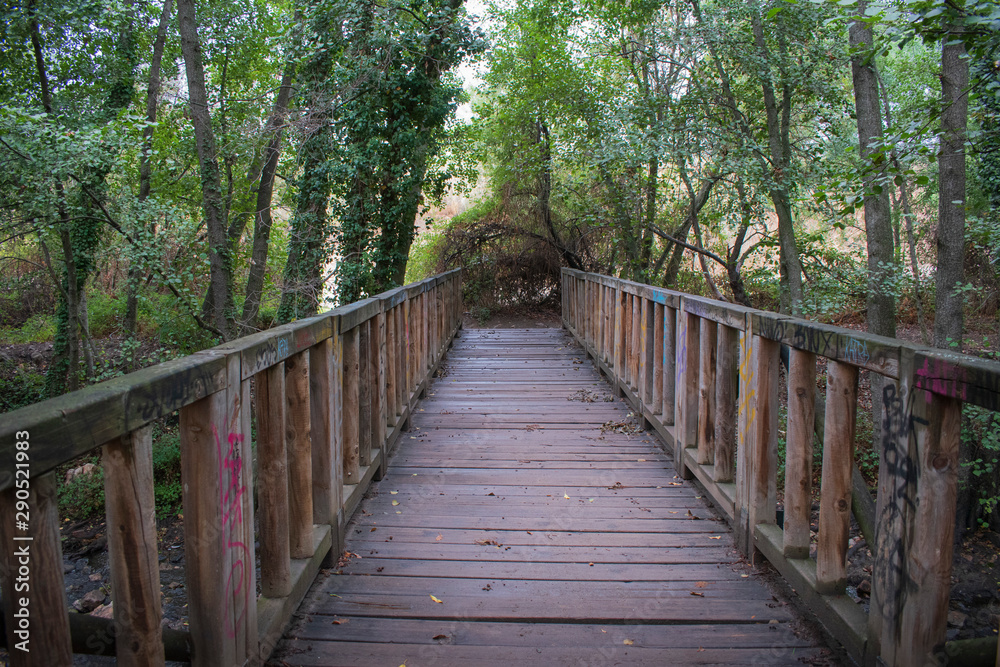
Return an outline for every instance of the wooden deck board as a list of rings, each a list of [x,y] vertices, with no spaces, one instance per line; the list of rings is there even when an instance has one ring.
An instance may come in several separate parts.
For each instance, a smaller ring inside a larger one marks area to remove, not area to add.
[[[635,429],[636,420],[565,333],[555,329],[463,332],[412,418],[412,431],[404,434],[384,480],[374,486],[347,528],[347,556],[341,568],[320,575],[274,657],[274,665],[426,665],[795,664],[822,651],[814,638],[796,635],[797,616],[738,557],[727,525],[718,518],[698,488],[679,479],[654,434]]]

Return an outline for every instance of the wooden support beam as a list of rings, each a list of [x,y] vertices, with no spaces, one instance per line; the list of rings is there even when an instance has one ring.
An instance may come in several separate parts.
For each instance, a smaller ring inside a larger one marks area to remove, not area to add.
[[[718,482],[730,482],[734,481],[736,448],[738,369],[739,343],[738,330],[720,323],[717,327],[717,338],[715,408],[714,480]]]
[[[699,318],[699,362],[698,383],[697,462],[701,465],[710,465],[714,462],[715,444],[716,382],[717,336],[717,323],[706,318]]]
[[[386,429],[386,413],[387,391],[385,380],[386,374],[386,337],[385,314],[381,312],[371,321],[370,354],[370,380],[372,384],[370,393],[371,397],[371,435],[372,449],[382,450],[381,464],[375,476],[376,481],[380,480],[384,474],[387,463],[388,452],[385,451]]]
[[[641,347],[641,333],[642,329],[641,306],[641,298],[637,295],[633,294],[631,297],[630,330],[631,338],[629,346],[630,366],[629,385],[639,398],[641,403],[641,395],[639,392],[640,380],[640,367],[642,358]]]
[[[286,448],[288,461],[289,517],[288,526],[291,558],[309,558],[313,552],[313,495],[311,491],[312,475],[312,460],[311,423],[309,389],[309,352],[302,352],[286,359],[285,364],[286,426]]]
[[[824,439],[817,561],[817,592],[829,594],[841,594],[846,584],[846,561],[851,515],[851,466],[854,456],[854,445],[858,374],[857,366],[830,360],[827,367],[826,425]]]
[[[192,665],[242,664],[257,657],[247,646],[257,642],[255,591],[254,540],[250,466],[245,464],[252,460],[248,433],[243,432],[246,423],[241,413],[243,397],[239,354],[233,354],[226,360],[230,390],[217,392],[181,409],[180,420],[184,524],[186,551],[186,584],[192,643]]]
[[[663,329],[663,347],[662,351],[663,359],[663,398],[662,412],[664,424],[672,426],[675,422],[675,408],[677,375],[676,370],[677,355],[676,351],[677,343],[677,310],[668,306],[664,308]]]
[[[810,549],[810,528],[812,501],[813,426],[814,422],[816,383],[816,354],[792,348],[790,352],[788,380],[788,398],[785,485],[785,502],[783,548],[784,555],[789,558],[808,558]]]
[[[334,523],[338,507],[334,505],[333,477],[334,455],[333,418],[331,407],[333,348],[333,338],[328,338],[309,349],[309,379],[308,390],[310,406],[311,462],[313,499],[312,523],[320,525]]]
[[[651,404],[650,408],[654,415],[663,415],[664,363],[665,359],[664,340],[664,304],[654,303],[651,326],[653,334],[653,343],[651,351],[652,358],[651,399]]]
[[[285,377],[284,364],[280,362],[256,374],[254,382],[257,423],[258,490],[260,529],[261,595],[274,598],[287,596],[291,590],[290,555],[288,524],[288,479],[285,437]]]
[[[697,317],[678,308],[676,361],[675,404],[675,440],[674,463],[679,475],[685,479],[691,479],[691,473],[684,464],[683,451],[687,446],[697,444],[698,389],[699,350],[699,326]]]
[[[359,406],[361,377],[359,377],[360,361],[360,344],[358,326],[342,333],[344,358],[342,379],[343,393],[343,445],[344,449],[343,476],[344,484],[357,484],[360,478],[360,446],[359,442],[360,420]]]
[[[927,425],[922,437],[917,438],[918,483],[913,521],[913,539],[907,554],[906,573],[908,584],[901,614],[901,628],[896,653],[897,665],[914,665],[923,663],[943,647],[946,637],[951,580],[961,432],[961,403],[958,399],[917,390],[915,398],[921,405]]]
[[[147,547],[157,543],[152,457],[152,428],[147,426],[108,443],[103,447],[103,460],[107,533],[114,614],[117,664],[126,666],[161,665],[165,663],[161,626],[162,614],[157,549]]]
[[[358,400],[359,424],[359,462],[362,467],[370,464],[372,459],[372,406],[374,383],[372,376],[372,342],[371,320],[368,320],[358,326],[359,336],[359,355],[358,378],[359,396]]]
[[[72,663],[71,635],[66,608],[55,474],[47,473],[24,484],[24,477],[16,475],[15,486],[4,491],[0,497],[0,583],[4,592],[3,602],[9,660],[12,667],[48,667],[52,665],[68,665]],[[15,463],[31,463],[31,448],[40,448],[42,443],[33,441],[29,431],[15,431]],[[30,596],[17,595],[17,577],[29,578]],[[18,519],[28,524],[27,530],[16,528]],[[20,462],[16,452],[26,452]],[[29,516],[17,516],[19,511]]]

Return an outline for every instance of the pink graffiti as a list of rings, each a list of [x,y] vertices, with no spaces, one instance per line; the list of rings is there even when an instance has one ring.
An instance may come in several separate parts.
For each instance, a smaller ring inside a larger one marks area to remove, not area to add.
[[[959,399],[965,401],[967,397],[967,387],[965,375],[965,369],[951,364],[943,360],[924,359],[923,365],[916,369],[915,373],[917,377],[916,384],[919,388],[938,394]]]
[[[247,613],[249,590],[245,583],[248,564],[250,558],[248,546],[240,540],[243,530],[243,500],[246,489],[242,479],[243,463],[239,446],[245,440],[242,433],[230,433],[227,439],[228,447],[225,451],[217,430],[213,424],[212,429],[216,442],[219,467],[219,499],[221,511],[220,520],[227,559],[232,554],[233,558],[226,584],[225,600],[234,602],[234,606],[226,605],[225,630],[229,638],[234,638]]]

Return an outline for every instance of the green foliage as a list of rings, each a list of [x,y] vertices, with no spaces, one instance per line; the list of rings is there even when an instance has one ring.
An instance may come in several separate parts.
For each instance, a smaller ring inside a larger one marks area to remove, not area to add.
[[[104,474],[99,455],[95,454],[75,460],[70,466],[79,467],[91,462],[95,467],[91,474],[80,474],[75,476],[67,483],[62,479],[58,480],[57,490],[59,510],[59,516],[72,522],[96,520],[103,518],[105,510]]]
[[[968,468],[971,475],[969,482],[973,490],[973,502],[978,504],[977,519],[981,526],[997,529],[997,509],[1000,504],[1000,413],[987,410],[967,403],[963,408],[962,447],[968,454],[962,465]]]
[[[154,492],[157,518],[162,518],[176,513],[181,506],[182,494],[180,446],[180,436],[178,430],[170,428],[154,429],[154,443],[152,457],[154,480]]]
[[[12,361],[0,361],[0,413],[4,413],[38,402],[44,398],[45,376],[26,364],[18,364]]]
[[[19,344],[51,341],[55,333],[55,323],[52,315],[33,315],[24,324],[18,327],[6,327],[0,328],[0,340],[7,344]]]

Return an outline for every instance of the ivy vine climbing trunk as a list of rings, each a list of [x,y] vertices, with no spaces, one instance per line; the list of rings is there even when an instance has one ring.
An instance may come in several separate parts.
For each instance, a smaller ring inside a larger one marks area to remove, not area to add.
[[[965,148],[968,107],[969,65],[960,27],[956,26],[946,32],[942,49],[941,65],[942,105],[939,169],[940,180],[937,240],[937,265],[933,346],[961,351],[963,334],[963,296],[960,288],[964,278],[964,265],[966,177]]]
[[[233,318],[232,285],[232,269],[228,240],[226,219],[216,147],[205,80],[205,75],[195,13],[195,0],[178,0],[177,7],[181,45],[188,85],[189,105],[194,130],[201,177],[202,205],[207,230],[210,279],[208,291],[212,298],[206,300],[205,317],[214,325],[215,333],[225,339],[231,338]]]
[[[143,131],[142,148],[140,156],[138,202],[145,202],[149,196],[152,188],[152,144],[154,128],[156,122],[161,82],[160,74],[167,33],[173,8],[173,0],[164,0],[150,63],[146,102],[146,114],[147,124]],[[133,337],[137,334],[138,292],[143,273],[142,263],[135,256],[129,266],[126,301],[126,310],[123,324],[123,328],[128,336]],[[132,249],[136,254],[139,249]]]
[[[869,24],[865,21],[867,1],[860,0],[849,30],[853,82],[860,153],[863,165],[864,211],[868,259],[867,308],[867,328],[870,333],[894,338],[896,334],[895,299],[891,290],[894,260],[894,244],[888,188],[886,182],[886,166],[888,161],[883,151],[877,146],[883,139],[882,114],[872,32]],[[880,428],[882,421],[882,400],[883,376],[870,373],[873,424]]]

